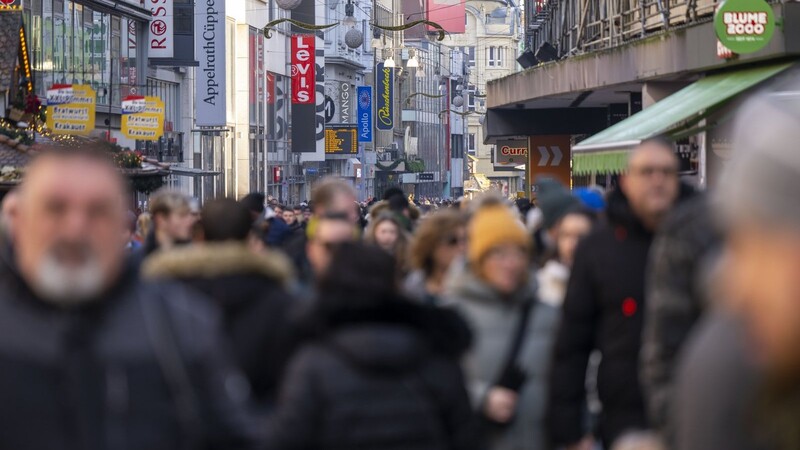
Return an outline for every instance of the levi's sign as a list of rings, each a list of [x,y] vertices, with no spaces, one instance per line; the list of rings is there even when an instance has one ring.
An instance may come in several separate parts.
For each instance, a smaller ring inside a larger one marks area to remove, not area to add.
[[[292,104],[315,104],[315,36],[311,34],[296,34],[292,36],[292,43],[291,47],[292,57],[291,75],[292,79]]]

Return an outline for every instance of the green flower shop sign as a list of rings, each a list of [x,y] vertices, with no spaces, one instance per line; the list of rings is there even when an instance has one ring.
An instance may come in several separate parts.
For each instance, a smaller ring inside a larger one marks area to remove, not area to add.
[[[766,46],[771,39],[775,28],[775,19],[773,11],[769,4],[764,0],[725,0],[723,4],[719,7],[715,15],[715,29],[718,38],[723,45],[735,53],[742,54],[755,52]]]

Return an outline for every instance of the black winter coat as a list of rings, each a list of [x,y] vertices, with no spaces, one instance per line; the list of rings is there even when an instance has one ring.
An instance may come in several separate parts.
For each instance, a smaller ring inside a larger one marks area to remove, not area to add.
[[[118,283],[101,298],[84,305],[57,307],[38,298],[17,273],[10,255],[4,255],[0,264],[0,426],[0,450],[119,450],[229,449],[250,448],[257,435],[255,425],[246,411],[247,389],[231,389],[237,386],[246,386],[246,381],[228,360],[221,346],[221,331],[216,310],[210,302],[191,296],[186,289],[174,285],[138,283],[134,269],[129,269]]]
[[[645,301],[645,277],[649,251],[653,236],[633,215],[627,200],[618,189],[610,194],[608,209],[608,222],[598,226],[578,246],[564,304],[562,324],[557,337],[549,403],[550,434],[554,444],[565,445],[578,442],[588,431],[585,426],[585,384],[587,365],[591,352],[596,349],[602,353],[603,359],[598,371],[597,389],[603,408],[599,424],[599,436],[607,446],[624,432],[633,429],[645,429],[648,425],[638,372]]]
[[[281,389],[277,413],[270,424],[268,441],[271,448],[284,450],[301,449],[381,450],[385,449],[430,450],[475,448],[477,442],[472,412],[457,358],[467,347],[466,326],[456,313],[398,301],[374,310],[319,316],[309,321],[324,331],[308,339],[292,359]]]
[[[232,346],[231,351],[250,382],[256,400],[263,406],[269,406],[273,403],[281,373],[288,355],[286,345],[289,340],[289,327],[287,321],[290,311],[296,303],[285,287],[290,280],[292,271],[289,263],[282,255],[274,253],[259,255],[253,253],[242,243],[208,243],[155,255],[147,260],[142,270],[144,277],[151,279],[169,279],[181,281],[212,298],[222,308],[224,328]]]

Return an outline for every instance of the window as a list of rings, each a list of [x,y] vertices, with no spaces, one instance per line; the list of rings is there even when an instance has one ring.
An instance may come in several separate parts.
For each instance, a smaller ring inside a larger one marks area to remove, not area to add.
[[[475,111],[476,101],[475,95],[476,93],[476,86],[472,84],[468,85],[467,94],[467,104],[469,111]]]
[[[486,49],[487,57],[487,63],[488,67],[503,67],[503,53],[504,47],[499,47],[491,46]]]
[[[473,46],[464,46],[463,48],[462,46],[462,51],[466,57],[466,59],[468,66],[473,67],[475,66],[475,47]]]
[[[468,152],[469,154],[474,156],[476,152],[476,136],[473,132],[468,135]]]

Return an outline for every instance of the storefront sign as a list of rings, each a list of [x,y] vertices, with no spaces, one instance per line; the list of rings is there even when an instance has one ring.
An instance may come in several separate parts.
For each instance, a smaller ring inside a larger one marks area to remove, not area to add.
[[[339,110],[340,122],[344,124],[348,124],[352,122],[351,111],[351,84],[342,82],[340,86],[339,93]]]
[[[196,72],[195,85],[197,98],[195,103],[196,107],[195,118],[197,126],[216,127],[222,127],[226,125],[226,83],[225,50],[226,41],[225,32],[225,0],[206,0],[204,8],[197,7],[195,27],[195,53],[200,64]]]
[[[0,10],[21,10],[22,8],[22,4],[21,0],[0,0]]]
[[[173,0],[147,0],[147,4],[152,12],[152,19],[149,25],[149,46],[148,57],[153,58],[172,58],[174,55],[174,47]],[[210,0],[208,9],[212,11],[215,0]]]
[[[726,0],[715,12],[715,27],[716,33],[722,45],[734,53],[743,54],[756,52],[766,46],[772,38],[775,26],[775,19],[772,8],[765,0]]]
[[[529,185],[533,188],[539,178],[548,177],[556,179],[566,186],[570,186],[571,180],[571,137],[568,135],[551,135],[547,136],[533,136],[529,138],[528,152],[529,176],[530,176]]]
[[[127,137],[135,140],[156,141],[163,135],[165,115],[165,108],[164,103],[160,98],[151,96],[130,96],[122,100],[122,134]]]
[[[495,146],[494,167],[511,168],[517,166],[526,164],[528,155],[528,144],[527,140],[499,140]]]
[[[94,129],[95,121],[96,93],[89,85],[53,85],[51,89],[47,89],[47,112],[46,125],[54,134],[87,135]]]
[[[275,74],[268,72],[267,75],[267,87],[266,96],[267,104],[271,105],[275,104],[275,82],[276,84]]]
[[[291,49],[292,61],[291,71],[292,81],[292,104],[315,104],[315,36],[307,34],[296,34],[292,36],[292,45]]]
[[[357,86],[358,108],[357,112],[358,116],[358,142],[372,142],[372,87],[368,86]]]
[[[458,34],[465,33],[465,0],[427,0],[427,19],[441,25],[443,29],[449,33]],[[435,28],[428,26],[429,31],[435,30]]]
[[[378,130],[392,130],[394,125],[393,121],[394,117],[393,99],[394,77],[394,69],[384,67],[383,63],[379,63],[376,69],[377,76],[376,83],[376,106],[375,110],[377,126]]]
[[[343,125],[331,125],[325,128],[325,154],[358,154],[358,146],[357,131],[356,127]]]

